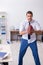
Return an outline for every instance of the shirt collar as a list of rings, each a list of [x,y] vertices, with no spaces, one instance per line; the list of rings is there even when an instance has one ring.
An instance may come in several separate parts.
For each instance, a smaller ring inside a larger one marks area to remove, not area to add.
[[[32,21],[29,22],[32,23],[34,22],[33,18]],[[28,19],[27,22],[29,23]]]

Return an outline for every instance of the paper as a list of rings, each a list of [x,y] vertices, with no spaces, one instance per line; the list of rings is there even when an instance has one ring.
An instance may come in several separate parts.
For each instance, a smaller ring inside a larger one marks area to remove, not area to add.
[[[8,55],[8,53],[6,52],[0,52],[0,59],[3,59],[7,57]]]

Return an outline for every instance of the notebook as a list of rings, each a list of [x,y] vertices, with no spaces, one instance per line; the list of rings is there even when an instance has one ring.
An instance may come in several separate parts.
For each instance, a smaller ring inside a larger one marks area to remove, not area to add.
[[[3,59],[7,57],[8,55],[8,53],[6,52],[0,52],[0,59]]]

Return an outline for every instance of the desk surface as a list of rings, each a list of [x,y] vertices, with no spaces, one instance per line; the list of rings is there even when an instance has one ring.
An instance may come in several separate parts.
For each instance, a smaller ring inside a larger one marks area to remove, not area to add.
[[[11,30],[13,31],[9,31],[12,33],[19,33],[19,30]]]
[[[12,61],[12,55],[11,51],[10,46],[9,44],[0,44],[0,51],[3,51],[9,53],[9,54],[7,58],[2,60],[0,58],[0,62],[7,62]]]

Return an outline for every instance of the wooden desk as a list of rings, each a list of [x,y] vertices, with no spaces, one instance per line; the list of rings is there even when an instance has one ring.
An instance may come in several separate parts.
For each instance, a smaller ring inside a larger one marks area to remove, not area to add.
[[[12,61],[12,55],[11,51],[10,46],[9,44],[0,44],[0,51],[6,52],[9,53],[8,57],[4,59],[1,60],[0,58],[0,63],[4,63],[4,65],[8,65],[8,62],[11,61]]]
[[[14,31],[10,31],[10,40],[12,41],[14,41],[17,40],[15,41],[20,40],[21,36],[19,33],[19,30],[12,30]]]
[[[10,31],[10,37],[11,35],[10,39],[11,41],[15,41],[16,39],[16,41],[19,40],[20,40],[21,36],[19,33],[19,30],[12,30],[14,31]],[[40,35],[43,35],[43,29],[42,32],[41,31]],[[38,35],[37,34],[37,36],[38,36]],[[42,38],[43,40],[43,37]]]

